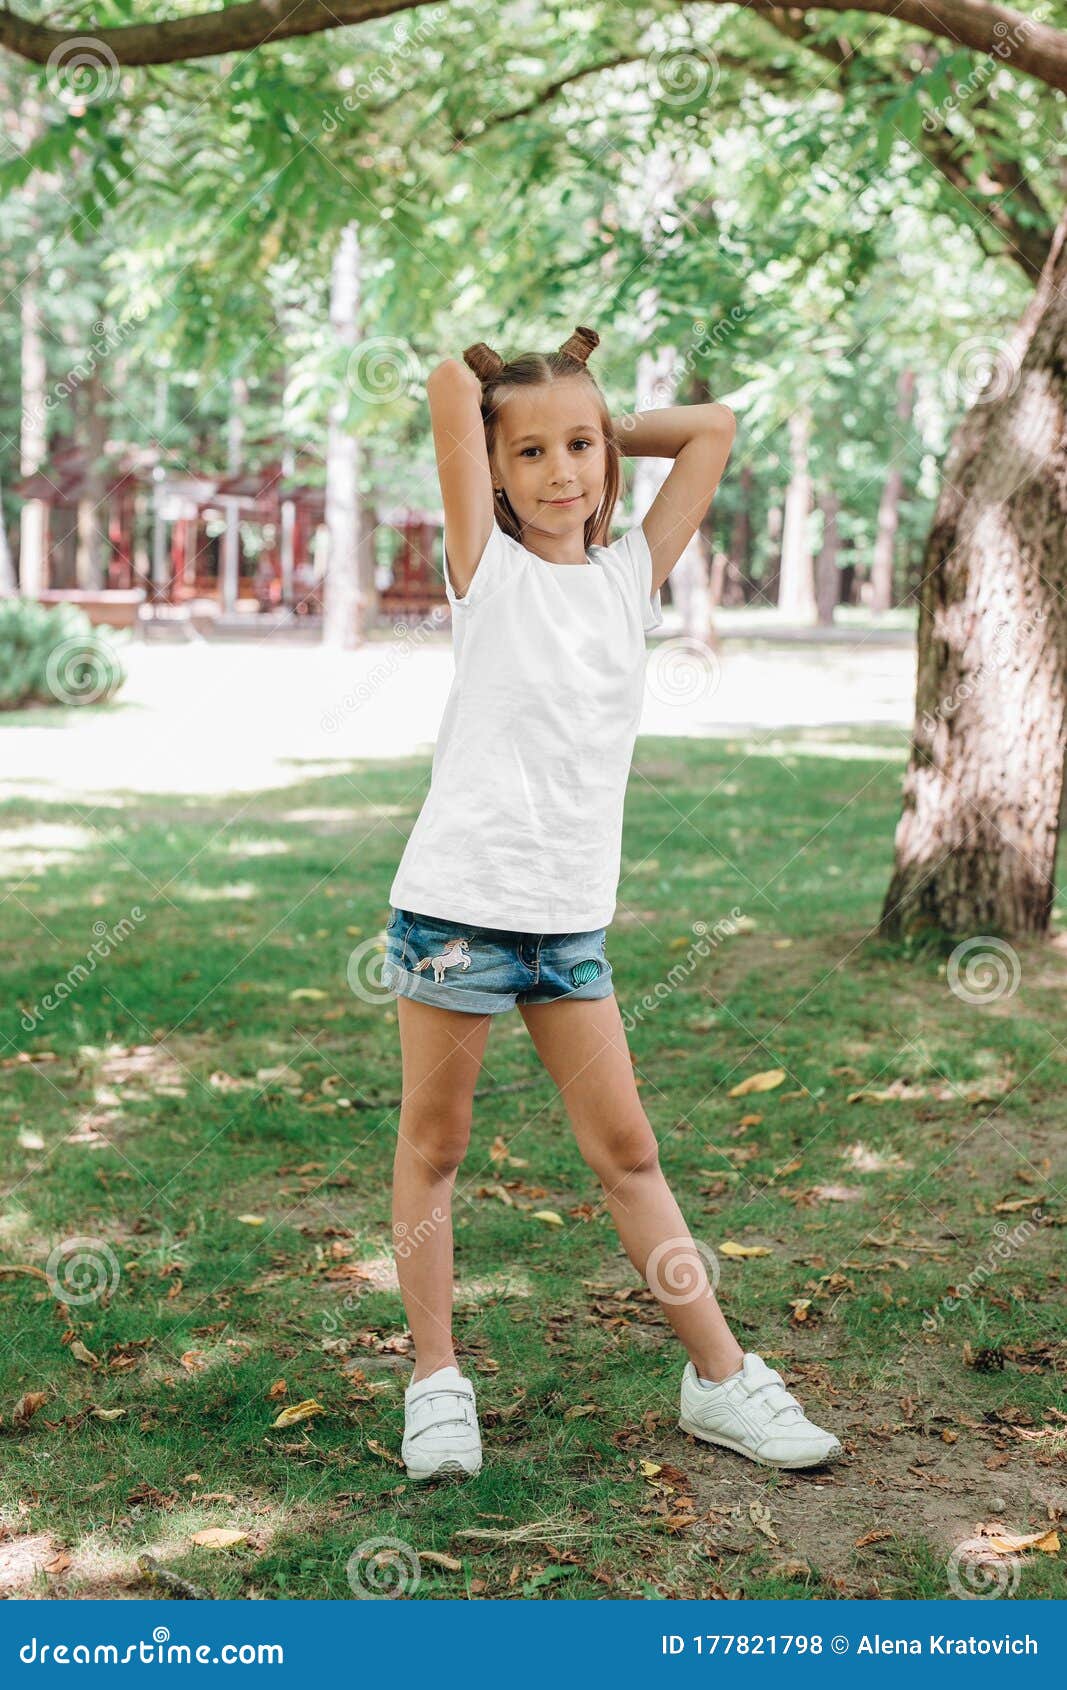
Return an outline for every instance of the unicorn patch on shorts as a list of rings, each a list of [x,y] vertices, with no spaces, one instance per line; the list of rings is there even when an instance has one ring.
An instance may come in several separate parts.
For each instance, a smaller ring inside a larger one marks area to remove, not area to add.
[[[414,965],[413,972],[422,972],[432,964],[434,983],[442,983],[445,978],[445,971],[449,968],[460,966],[464,971],[470,968],[471,960],[468,954],[470,942],[466,939],[456,939],[450,943],[445,951],[422,959]]]

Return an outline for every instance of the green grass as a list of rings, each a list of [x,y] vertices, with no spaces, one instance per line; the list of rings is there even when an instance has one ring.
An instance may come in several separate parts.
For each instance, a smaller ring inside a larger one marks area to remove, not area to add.
[[[0,1134],[4,1187],[0,1264],[43,1270],[61,1240],[87,1237],[115,1279],[109,1292],[63,1302],[41,1273],[0,1273],[0,1526],[27,1551],[20,1593],[157,1595],[135,1568],[142,1551],[216,1597],[347,1597],[352,1553],[385,1538],[422,1557],[416,1597],[945,1597],[950,1556],[982,1520],[1025,1534],[1053,1523],[1063,1448],[1062,1029],[1067,963],[1048,945],[1016,945],[1022,979],[1014,996],[968,1005],[949,988],[945,956],[908,957],[871,937],[888,882],[903,752],[899,734],[823,731],[756,742],[641,739],[629,790],[619,908],[607,942],[645,1106],[661,1144],[661,1161],[696,1239],[766,1245],[769,1256],[723,1261],[720,1297],[741,1339],[779,1365],[812,1414],[846,1441],[848,1462],[813,1474],[776,1474],[694,1442],[676,1428],[681,1347],[625,1256],[517,1014],[494,1025],[456,1201],[457,1346],[479,1393],[486,1466],[474,1482],[414,1487],[397,1464],[408,1365],[404,1308],[390,1281],[390,1184],[400,1073],[394,1000],[354,995],[345,978],[350,953],[385,927],[388,885],[429,776],[427,762],[353,765],[346,775],[217,803],[119,793],[103,807],[7,802],[0,830],[25,836],[27,869],[9,865],[0,906]],[[1030,1551],[1016,1570],[1015,1597],[1064,1597],[1063,1555]],[[1045,1217],[984,1272],[996,1243],[1028,1213],[993,1206],[1028,1199]],[[693,952],[693,922],[713,928],[736,906],[746,919],[703,958]],[[248,1533],[235,1549],[199,1548],[190,1534],[214,1525]],[[729,1097],[748,1075],[780,1066],[787,1078],[775,1091]],[[89,971],[94,921],[112,933],[125,916],[130,931]],[[848,1097],[907,1079],[927,1095],[879,1102]],[[275,1430],[277,1412],[310,1397],[326,1412]],[[41,1005],[80,960],[88,970],[53,1009]],[[968,1282],[972,1290],[928,1330],[923,1319]],[[41,827],[70,829],[35,861]],[[525,1168],[493,1161],[498,1134]],[[14,1411],[31,1391],[46,1398],[27,1419]],[[562,1230],[531,1218],[544,1207],[564,1217]],[[477,1193],[505,1181],[513,1202]]]

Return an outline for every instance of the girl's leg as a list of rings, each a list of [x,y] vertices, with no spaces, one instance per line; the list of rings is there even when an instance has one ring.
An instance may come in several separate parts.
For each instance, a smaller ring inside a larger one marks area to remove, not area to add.
[[[740,1368],[744,1354],[729,1328],[708,1281],[705,1266],[660,1168],[657,1142],[637,1092],[626,1037],[615,996],[600,999],[518,1006],[538,1053],[563,1098],[582,1156],[602,1181],[606,1203],[632,1263],[653,1290],[700,1376],[716,1382]]]
[[[402,1097],[393,1181],[393,1237],[398,1279],[417,1354],[411,1383],[455,1361],[451,1326],[453,1286],[452,1193],[456,1174],[469,1143],[473,1097],[487,1041],[491,1016],[457,1012],[399,996],[397,1000],[402,1056]]]

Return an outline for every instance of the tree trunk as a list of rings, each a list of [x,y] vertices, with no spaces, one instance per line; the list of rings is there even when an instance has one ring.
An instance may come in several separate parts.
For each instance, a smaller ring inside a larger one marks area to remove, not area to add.
[[[773,606],[777,600],[781,575],[782,553],[783,509],[776,501],[778,494],[773,494],[767,511],[768,563],[766,574],[753,593],[750,601],[766,606]]]
[[[751,513],[752,487],[754,476],[751,465],[745,463],[740,470],[740,500],[733,522],[728,555],[724,558],[720,571],[716,571],[713,560],[713,602],[728,607],[743,605],[751,594],[752,517]]]
[[[914,400],[915,372],[906,368],[900,373],[897,389],[896,420],[891,467],[886,478],[880,503],[872,570],[871,610],[877,615],[889,610],[893,603],[893,569],[895,540],[898,527],[902,480],[899,464],[905,448],[906,436]]]
[[[236,498],[224,496],[225,529],[223,537],[219,575],[220,612],[224,615],[235,612],[240,594],[240,508]],[[244,452],[245,415],[249,394],[248,380],[234,375],[230,385],[230,405],[227,429],[227,477],[237,476],[241,471]]]
[[[41,468],[47,453],[46,367],[42,323],[37,282],[31,274],[24,282],[21,291],[21,410],[20,471],[24,478]],[[49,583],[46,554],[47,508],[40,499],[29,499],[22,506],[20,521],[19,566],[19,587],[23,596],[34,600]]]
[[[920,601],[916,719],[895,844],[895,867],[879,924],[882,936],[893,938],[937,930],[950,937],[990,934],[1021,937],[1046,933],[1052,905],[1064,770],[1067,657],[1067,400],[1067,216],[1064,212],[1033,299],[978,400],[960,424],[947,455],[942,492],[925,550]]]
[[[92,369],[80,386],[76,406],[85,449],[85,475],[77,509],[76,581],[79,589],[97,591],[108,586],[107,567],[110,551],[107,528],[108,510],[107,487],[109,477],[105,459],[108,425],[104,387],[95,359]]]
[[[327,446],[325,513],[328,536],[328,558],[324,591],[323,644],[339,649],[354,649],[361,641],[362,625],[359,583],[359,439],[347,421],[348,399],[345,385],[330,409]],[[360,254],[357,225],[351,222],[342,229],[332,271],[330,318],[334,335],[339,346],[353,348],[357,343],[360,306]]]
[[[812,494],[812,485],[808,465],[808,446],[810,426],[810,413],[805,405],[792,412],[789,421],[791,475],[786,500],[778,601],[778,609],[793,622],[812,623],[816,617],[813,565],[809,529]]]
[[[14,569],[3,512],[2,486],[0,488],[0,597],[11,597],[17,592],[17,586]]]
[[[835,492],[829,490],[819,495],[818,502],[823,518],[822,542],[816,565],[816,592],[819,626],[833,626],[835,608],[840,600],[840,573],[837,565],[838,547],[838,525],[839,499]]]

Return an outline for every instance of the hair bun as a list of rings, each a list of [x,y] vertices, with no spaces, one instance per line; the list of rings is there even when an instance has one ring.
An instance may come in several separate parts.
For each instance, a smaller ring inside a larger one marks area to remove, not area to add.
[[[478,342],[463,351],[463,360],[472,370],[483,384],[498,374],[504,368],[504,360],[484,342]]]
[[[569,338],[559,349],[560,354],[569,356],[584,365],[590,355],[599,344],[599,336],[589,327],[577,326]]]

